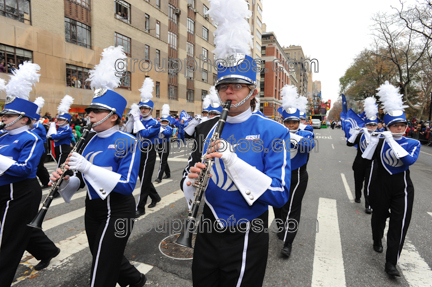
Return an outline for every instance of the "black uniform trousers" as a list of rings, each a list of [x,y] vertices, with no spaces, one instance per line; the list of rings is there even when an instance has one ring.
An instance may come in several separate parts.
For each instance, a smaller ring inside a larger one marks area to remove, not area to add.
[[[355,190],[355,198],[360,200],[362,192],[363,184],[364,181],[364,187],[363,191],[365,200],[365,208],[369,208],[370,206],[368,197],[368,193],[367,189],[368,189],[370,173],[371,165],[371,160],[364,159],[361,157],[361,153],[357,153],[356,157],[353,164],[352,168],[354,172]]]
[[[57,161],[57,167],[59,168],[66,160],[71,150],[71,146],[66,144],[61,144],[63,145],[56,146],[55,149],[55,153]]]
[[[139,175],[141,186],[140,197],[139,195],[138,203],[136,209],[141,212],[145,212],[145,204],[146,206],[148,196],[153,200],[157,201],[160,197],[157,192],[152,182],[152,177],[155,164],[156,160],[156,153],[154,146],[156,146],[152,145],[145,148],[147,150],[142,149],[141,152]]]
[[[37,213],[42,194],[40,185],[37,178],[26,179],[16,183],[0,186],[0,218],[1,222],[0,233],[0,286],[10,286],[14,278],[16,270],[28,245],[33,229],[26,225],[33,219]]]
[[[159,180],[163,180],[162,179],[164,172],[167,177],[170,177],[170,170],[168,162],[168,158],[170,151],[170,144],[169,140],[164,142],[157,145],[158,147],[158,153],[160,160],[160,164],[158,173],[157,177]]]
[[[124,195],[113,192],[105,200],[99,199],[90,200],[87,195],[86,199],[85,228],[90,250],[93,257],[91,275],[91,286],[98,287],[115,287],[117,281],[121,287],[136,283],[140,280],[141,273],[125,258],[124,253],[127,241],[132,231],[135,214],[135,201],[133,195]]]
[[[262,222],[256,225],[253,222],[240,224],[241,228],[233,228],[231,231],[228,227],[225,231],[218,230],[214,217],[209,207],[205,204],[203,214],[203,220],[200,220],[200,225],[195,244],[192,268],[193,286],[196,287],[228,287],[243,286],[247,287],[262,286],[265,274],[268,252],[269,237],[267,232],[268,224],[268,210],[256,219]],[[254,226],[260,225],[260,228],[251,228],[247,231],[247,224]]]
[[[40,161],[38,165],[37,172],[36,174],[40,181],[41,181],[42,185],[47,185],[49,182],[49,175],[48,171],[45,167],[44,164],[46,157],[46,153],[44,152],[41,157]]]
[[[410,170],[400,173],[391,175],[378,163],[376,177],[374,174],[370,187],[370,191],[369,198],[373,211],[371,220],[373,240],[381,240],[383,236],[387,218],[390,217],[388,233],[387,234],[387,242],[386,261],[396,265],[403,247],[406,234],[410,223],[412,212],[414,197],[414,188],[410,176]]]
[[[292,171],[291,176],[291,182],[289,199],[286,203],[282,208],[277,208],[273,207],[275,214],[275,218],[280,219],[276,222],[279,222],[278,227],[278,231],[283,230],[285,246],[291,244],[294,240],[296,236],[300,223],[302,202],[307,186],[308,180],[308,175],[305,164],[301,167],[297,169]],[[282,221],[283,225],[279,225]]]

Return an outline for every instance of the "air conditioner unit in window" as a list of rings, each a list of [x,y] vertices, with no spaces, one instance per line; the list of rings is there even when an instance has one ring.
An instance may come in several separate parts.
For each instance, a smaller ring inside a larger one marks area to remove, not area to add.
[[[182,11],[178,8],[177,7],[174,11],[175,14],[179,15],[181,12]]]
[[[193,80],[193,77],[190,77],[187,79],[192,80]]]
[[[194,14],[195,13],[198,13],[198,10],[197,9],[193,9]]]
[[[189,3],[190,4],[187,4],[188,9],[189,8],[193,7],[193,5]]]
[[[208,15],[204,15],[204,18],[207,20],[209,20],[209,16]]]

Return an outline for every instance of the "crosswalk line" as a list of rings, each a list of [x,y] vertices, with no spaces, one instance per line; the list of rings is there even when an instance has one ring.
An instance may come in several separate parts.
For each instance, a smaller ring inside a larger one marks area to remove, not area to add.
[[[432,212],[426,212],[431,216],[432,216]]]
[[[336,199],[319,198],[318,212],[317,217],[320,224],[320,232],[316,233],[315,247],[313,267],[312,280],[311,286],[346,286],[342,249],[337,212]]]
[[[354,199],[351,191],[346,179],[345,175],[342,172],[341,174],[342,180],[348,197],[350,201],[354,202]]]
[[[65,264],[72,260],[72,256],[88,247],[87,237],[85,231],[80,232],[82,233],[77,234],[59,242],[56,244],[61,250],[60,254],[57,257],[53,258],[49,266],[45,270],[50,270],[56,268]],[[154,213],[166,207],[183,198],[184,196],[183,191],[179,189],[168,195],[163,197],[156,207],[151,209],[147,209],[145,215],[141,216],[138,220],[141,220]],[[28,260],[20,263],[32,269],[31,273],[21,277],[17,278],[16,282],[12,286],[34,275],[39,272],[31,268],[39,262],[39,261],[32,257],[32,258]],[[24,257],[29,256],[29,253],[25,252]]]

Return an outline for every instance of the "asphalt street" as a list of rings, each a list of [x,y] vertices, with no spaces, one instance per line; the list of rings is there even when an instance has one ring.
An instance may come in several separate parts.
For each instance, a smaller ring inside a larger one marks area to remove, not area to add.
[[[416,286],[432,286],[432,250],[431,246],[432,214],[431,202],[432,148],[423,145],[417,162],[410,168],[415,190],[415,194],[413,214],[405,245],[398,266],[402,276],[398,278],[390,278],[384,271],[386,242],[384,241],[384,253],[373,252],[370,220],[371,216],[364,212],[364,198],[360,204],[353,202],[354,184],[352,164],[357,150],[346,146],[342,130],[318,129],[315,133],[318,145],[311,154],[308,166],[309,180],[307,190],[303,200],[301,221],[290,259],[284,259],[279,255],[283,244],[270,227],[270,245],[264,286]],[[174,148],[169,159],[171,178],[164,180],[155,187],[163,199],[154,209],[145,208],[147,213],[136,221],[125,252],[126,257],[136,265],[138,269],[147,274],[148,280],[146,286],[192,286],[191,275],[191,260],[175,260],[164,255],[159,250],[160,242],[168,236],[179,231],[178,220],[183,220],[187,214],[187,206],[179,185],[180,178],[187,161],[187,148]],[[91,258],[87,243],[83,222],[85,191],[80,190],[68,205],[60,198],[54,199],[52,207],[48,211],[43,227],[46,233],[62,251],[51,263],[47,269],[38,272],[32,268],[37,262],[29,253],[24,255],[13,286],[25,287],[48,286],[80,287],[89,285]],[[47,167],[51,172],[55,167],[53,163],[47,163]],[[137,199],[140,190],[136,189],[134,193]],[[158,166],[153,174],[155,179]]]

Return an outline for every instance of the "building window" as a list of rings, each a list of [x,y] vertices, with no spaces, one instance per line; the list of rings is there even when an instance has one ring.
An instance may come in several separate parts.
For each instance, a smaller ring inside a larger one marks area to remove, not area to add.
[[[208,93],[207,90],[202,90],[201,95],[201,99],[204,100],[204,99]]]
[[[187,68],[186,72],[186,76],[188,80],[193,80],[194,74],[194,73],[193,69]]]
[[[208,50],[204,48],[203,49],[203,53],[202,51],[203,55],[202,53],[203,59],[207,59],[208,57]]]
[[[260,28],[262,28],[262,23],[259,18],[255,18],[257,19],[257,23]]]
[[[160,82],[156,82],[156,89],[155,87],[156,94],[156,98],[160,98]]]
[[[192,34],[196,33],[194,31],[195,24],[193,20],[189,18],[187,18],[187,29],[188,33]]]
[[[213,85],[215,85],[217,81],[217,75],[215,74],[213,74]]]
[[[87,81],[89,73],[89,69],[77,66],[66,64],[66,83],[67,87],[72,87],[84,89],[90,89],[90,82]]]
[[[208,74],[207,70],[203,69],[202,72],[202,81],[204,82],[208,82]]]
[[[161,6],[161,1],[160,0],[156,0],[156,5],[160,10]]]
[[[168,32],[168,41],[169,47],[173,48],[173,49],[177,50],[177,36],[176,34],[172,32]]]
[[[206,5],[203,5],[203,15],[206,15],[209,9]]]
[[[65,17],[65,37],[67,42],[79,45],[87,48],[91,48],[91,27],[86,25],[82,23]]]
[[[262,46],[261,48],[261,52],[262,56],[265,56],[266,54],[266,46]]]
[[[177,87],[172,85],[168,85],[168,99],[173,100],[178,100],[177,93]]]
[[[148,63],[150,60],[150,47],[147,45],[145,45],[145,59]]]
[[[257,10],[260,16],[262,17],[262,10],[260,6],[258,4],[257,6]]]
[[[257,28],[256,33],[257,31],[256,35],[257,33],[257,38],[260,40],[262,40],[262,35]]]
[[[12,73],[13,69],[18,69],[20,64],[21,64],[25,61],[32,61],[32,52],[18,48],[1,44],[0,45],[0,61],[4,60],[4,67],[5,69],[0,70],[0,72],[5,72]]]
[[[120,80],[120,84],[119,88],[121,88],[130,89],[131,87],[131,72],[126,72],[122,78]]]
[[[160,65],[160,50],[156,49],[156,53],[155,64],[158,68]]]
[[[130,23],[131,17],[130,8],[131,10],[131,5],[128,3],[122,0],[115,0],[115,12],[116,18],[125,22]]]
[[[187,55],[190,57],[194,57],[194,45],[191,43],[187,42]]]
[[[115,46],[123,46],[125,54],[130,57],[131,55],[131,38],[125,36],[118,33],[115,33]]]
[[[188,89],[187,92],[187,102],[194,102],[194,90],[190,89]]]
[[[26,24],[30,24],[31,22],[30,11],[30,1],[28,0],[0,0],[0,15],[9,18],[16,20],[17,20]]]
[[[68,0],[68,1],[76,3],[79,5],[84,7],[85,8],[90,9],[90,0]]]
[[[195,8],[195,1],[193,0],[188,0],[187,2],[189,7],[190,6],[191,8]]]
[[[160,38],[160,21],[156,21],[156,37],[159,38]]]
[[[145,32],[147,32],[147,34],[150,30],[150,16],[147,14],[145,14]]]
[[[175,9],[176,9],[173,5],[169,4],[169,20],[174,23],[177,24],[177,14],[175,14]]]
[[[205,27],[203,27],[203,39],[207,41],[209,40],[209,30]]]
[[[259,50],[261,50],[261,46],[257,41],[256,43],[256,48]]]

